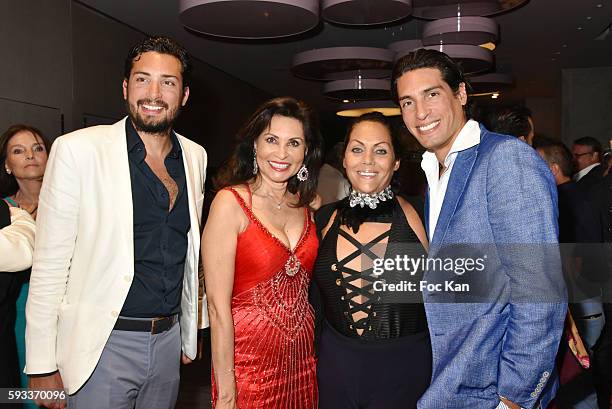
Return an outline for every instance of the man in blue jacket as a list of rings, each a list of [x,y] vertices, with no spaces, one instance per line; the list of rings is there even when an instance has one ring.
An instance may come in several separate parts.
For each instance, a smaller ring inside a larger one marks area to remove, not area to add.
[[[468,259],[483,269],[444,271],[436,270],[435,263],[428,265],[423,278],[425,282],[462,282],[468,286],[425,286],[423,293],[432,343],[433,369],[431,385],[418,403],[419,409],[446,409],[545,408],[556,392],[555,358],[561,337],[567,308],[565,291],[558,249],[557,194],[554,180],[547,166],[532,148],[518,139],[490,132],[466,115],[467,83],[459,66],[445,54],[438,51],[419,49],[398,60],[393,70],[392,91],[401,108],[403,120],[409,130],[426,150],[421,165],[427,177],[429,187],[426,206],[426,226],[430,242],[430,259],[453,260],[465,267]]]

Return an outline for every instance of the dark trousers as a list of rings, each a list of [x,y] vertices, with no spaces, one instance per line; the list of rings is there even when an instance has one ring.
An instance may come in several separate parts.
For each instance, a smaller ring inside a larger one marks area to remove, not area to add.
[[[611,396],[612,380],[612,303],[604,303],[603,308],[605,319],[605,324],[598,341],[594,348],[594,363],[593,367],[594,373],[594,379],[600,408],[608,409]],[[609,297],[604,299],[609,300],[610,296]]]
[[[14,388],[25,387],[28,385],[21,385],[19,363],[15,331],[16,309],[16,301],[18,297],[21,286],[20,273],[8,273],[0,272],[0,388]],[[13,409],[20,409],[23,405],[17,404],[0,404],[0,408],[6,407]]]
[[[319,391],[319,409],[415,409],[417,402],[430,384],[431,374],[431,348],[429,334],[426,332],[394,339],[368,342],[343,336],[333,329],[329,324],[325,323],[322,328],[317,367],[317,376]]]

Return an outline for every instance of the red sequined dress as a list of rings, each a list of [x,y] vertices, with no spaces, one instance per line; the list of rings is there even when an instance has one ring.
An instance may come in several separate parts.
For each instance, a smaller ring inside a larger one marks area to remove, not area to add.
[[[250,221],[247,229],[238,236],[235,260],[235,271],[232,302],[232,313],[234,325],[234,362],[238,409],[314,409],[317,405],[316,365],[313,348],[314,328],[314,312],[308,301],[308,289],[318,248],[316,229],[311,220],[309,211],[304,208],[304,225],[301,237],[293,251],[271,233],[256,217],[240,195],[229,187]],[[215,407],[217,396],[213,373],[213,407]]]

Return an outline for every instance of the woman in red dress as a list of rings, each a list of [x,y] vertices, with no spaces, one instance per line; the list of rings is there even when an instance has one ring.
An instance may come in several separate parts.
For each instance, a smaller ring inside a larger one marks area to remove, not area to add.
[[[318,246],[315,228],[309,207],[314,199],[321,156],[321,138],[311,110],[303,103],[292,98],[276,98],[261,106],[239,132],[237,146],[232,158],[216,180],[217,187],[221,189],[213,201],[202,239],[202,252],[212,340],[213,386],[213,407],[217,409],[251,408],[280,409],[314,409],[317,405],[316,369],[313,347],[314,328],[312,308],[308,302],[308,290]]]

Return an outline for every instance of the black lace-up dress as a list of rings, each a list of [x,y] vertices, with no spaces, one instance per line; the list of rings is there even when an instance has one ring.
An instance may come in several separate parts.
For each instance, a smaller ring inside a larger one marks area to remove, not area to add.
[[[422,277],[422,271],[411,272],[394,270],[374,271],[373,264],[375,259],[418,258],[424,257],[425,251],[409,224],[397,199],[380,203],[376,210],[350,208],[347,199],[322,207],[316,215],[317,228],[321,239],[314,271],[314,280],[311,297],[317,315],[318,333],[318,358],[317,371],[319,390],[319,409],[412,409],[429,384],[431,375],[431,351],[426,319],[418,284]],[[368,243],[360,243],[354,236],[354,227],[363,228],[373,222],[380,233]],[[381,292],[380,281],[387,283],[414,282],[417,290],[397,293]],[[344,246],[353,248],[347,255],[338,260],[337,251],[339,240],[345,240]],[[322,236],[321,231],[329,225],[329,230]]]

